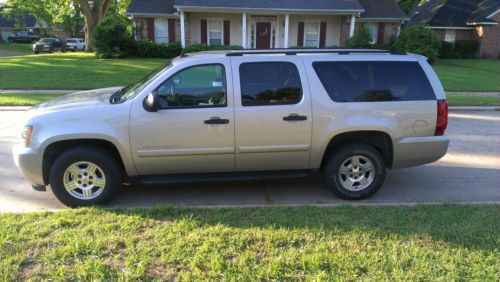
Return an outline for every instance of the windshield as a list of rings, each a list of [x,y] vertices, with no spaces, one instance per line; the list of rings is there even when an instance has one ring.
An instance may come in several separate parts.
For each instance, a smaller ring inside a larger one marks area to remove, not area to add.
[[[152,72],[139,81],[124,88],[111,97],[111,103],[118,103],[123,102],[127,100],[132,97],[136,96],[138,94],[152,82],[166,71],[171,68],[171,64],[161,67]]]
[[[68,43],[74,43],[77,41],[69,39],[65,41]]]

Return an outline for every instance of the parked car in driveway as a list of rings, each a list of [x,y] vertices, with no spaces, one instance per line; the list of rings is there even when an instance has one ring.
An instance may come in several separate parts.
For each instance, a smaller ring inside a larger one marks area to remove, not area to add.
[[[57,38],[43,38],[36,42],[33,46],[33,51],[36,55],[37,54],[41,52],[45,52],[52,53],[58,51],[65,52],[65,48],[66,46],[64,42]]]
[[[425,57],[377,50],[291,49],[286,50],[204,52],[184,55],[173,60],[171,64],[126,87],[100,89],[70,94],[41,104],[30,111],[22,132],[22,141],[13,151],[15,163],[28,179],[38,185],[51,185],[53,192],[60,201],[69,206],[80,206],[108,203],[124,182],[155,184],[184,182],[301,177],[320,170],[327,184],[336,195],[345,199],[364,199],[374,194],[383,184],[387,170],[420,165],[436,161],[446,154],[449,141],[444,134],[447,126],[447,104],[443,87]]]
[[[33,43],[41,39],[39,35],[32,34],[34,33],[27,31],[18,31],[20,32],[16,32],[14,35],[10,36],[7,37],[7,41],[10,43]]]
[[[84,51],[85,49],[85,43],[84,39],[80,38],[67,38],[65,42],[66,44],[66,50],[77,51]]]

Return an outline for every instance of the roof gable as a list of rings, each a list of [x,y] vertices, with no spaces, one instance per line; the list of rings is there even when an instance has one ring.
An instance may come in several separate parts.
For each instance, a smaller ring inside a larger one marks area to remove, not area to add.
[[[375,18],[396,19],[403,19],[408,18],[407,16],[396,2],[396,0],[358,0],[362,7],[364,8],[365,12],[362,13],[360,17],[363,18]]]
[[[410,23],[411,25],[420,24],[424,24],[435,27],[466,27],[473,23],[484,23],[486,22],[495,23],[493,20],[486,18],[500,8],[500,0],[430,0],[425,4],[420,6],[413,10],[410,14],[412,18]]]

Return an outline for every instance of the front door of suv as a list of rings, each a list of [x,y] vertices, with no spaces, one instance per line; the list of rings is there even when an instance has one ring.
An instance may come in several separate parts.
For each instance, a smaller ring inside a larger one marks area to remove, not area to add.
[[[229,60],[219,60],[217,62],[194,65],[180,69],[159,85],[155,90],[161,101],[161,109],[156,112],[148,112],[142,107],[143,99],[135,99],[130,119],[131,148],[136,168],[141,175],[151,175],[193,173],[230,172],[234,170],[234,116],[232,98],[232,82],[231,78]]]
[[[236,171],[259,171],[308,169],[311,147],[312,111],[308,84],[301,59],[297,57],[276,57],[270,60],[268,56],[244,56],[231,58],[234,78],[235,111],[236,125],[235,131],[236,155]]]

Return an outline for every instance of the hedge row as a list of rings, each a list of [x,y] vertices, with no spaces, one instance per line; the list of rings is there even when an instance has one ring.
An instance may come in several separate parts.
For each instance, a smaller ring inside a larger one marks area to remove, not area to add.
[[[449,42],[442,42],[439,51],[439,58],[457,58],[461,59],[468,58],[472,58],[476,57],[480,46],[478,41],[472,40],[457,40],[454,44]]]

